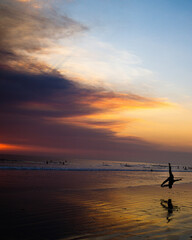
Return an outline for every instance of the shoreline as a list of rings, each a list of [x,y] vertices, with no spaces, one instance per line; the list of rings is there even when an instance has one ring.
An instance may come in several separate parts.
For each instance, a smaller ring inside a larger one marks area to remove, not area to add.
[[[10,166],[12,167],[6,166],[0,166],[0,170],[27,170],[42,171],[40,170],[47,171],[81,171],[103,171],[126,172],[167,172],[167,170],[160,170],[154,169],[156,170],[140,169],[109,169],[91,168],[56,168],[52,167],[48,168],[41,167],[43,168],[37,167],[22,167]],[[175,171],[173,172],[178,172],[191,173],[192,171],[192,170],[187,171],[185,170],[181,170],[179,171]]]
[[[109,171],[132,172],[137,172],[135,171],[142,172],[167,172],[167,170],[165,169],[138,169],[120,168],[83,168],[68,168],[62,167],[64,168],[58,167],[48,167],[30,166],[0,166],[0,170],[27,170],[42,171],[40,170],[46,171],[50,170],[51,171]],[[174,170],[174,172],[180,173],[192,173],[192,170]]]
[[[134,171],[143,172],[168,172],[168,164],[159,163],[137,162],[131,162],[115,161],[85,160],[77,160],[79,159],[71,160],[53,160],[55,159],[49,160],[40,159],[36,160],[26,160],[22,159],[18,160],[10,160],[3,158],[5,159],[0,159],[0,170],[24,170],[45,171],[49,171],[47,170],[54,171],[103,171],[136,172]],[[190,166],[173,164],[172,167],[173,172],[179,173],[188,173],[192,172],[192,167]]]

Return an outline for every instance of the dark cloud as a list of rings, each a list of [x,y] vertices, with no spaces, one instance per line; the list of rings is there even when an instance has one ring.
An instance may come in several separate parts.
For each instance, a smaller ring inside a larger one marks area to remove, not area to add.
[[[2,112],[11,112],[17,114],[39,116],[51,117],[79,115],[87,114],[97,110],[95,109],[91,109],[89,105],[80,103],[80,99],[85,98],[91,94],[93,90],[79,88],[76,84],[60,75],[60,74],[56,72],[50,73],[37,73],[39,74],[32,73],[20,72],[9,69],[1,69],[0,74],[0,104]],[[44,104],[44,109],[30,109],[30,104],[37,104],[39,105]],[[22,108],[25,104],[26,108]],[[45,107],[45,104],[49,110]]]
[[[145,104],[149,106],[153,104],[159,104],[153,100],[130,94],[123,94],[105,91],[102,89],[89,88],[83,87],[63,76],[59,72],[52,70],[45,72],[37,73],[16,71],[10,68],[9,69],[1,68],[0,75],[0,104],[2,111],[11,111],[16,114],[35,115],[47,117],[64,117],[77,116],[100,112],[101,113],[110,110],[109,108],[114,109],[120,107],[126,103],[128,105],[140,104]],[[106,125],[106,122],[94,120],[99,125]],[[37,108],[33,108],[34,104],[36,104]],[[97,102],[100,102],[97,107]]]
[[[65,118],[85,115],[105,111],[97,107],[92,107],[92,102],[114,99],[121,99],[121,95],[110,92],[106,92],[100,89],[93,89],[83,88],[55,71],[42,73],[20,72],[3,68],[0,72],[0,106],[1,110],[0,115],[0,122],[1,142],[5,144],[9,144],[34,147],[34,150],[27,153],[32,154],[38,154],[42,153],[47,154],[46,150],[55,149],[54,155],[62,155],[67,157],[124,160],[161,161],[162,157],[166,161],[174,157],[182,156],[172,152],[158,150],[157,146],[147,143],[139,138],[131,137],[117,137],[108,128],[91,129],[84,127],[71,125],[69,121],[65,122]],[[96,119],[91,123],[101,127],[106,126],[113,125],[114,121],[103,122]],[[150,100],[127,94],[124,98],[130,100],[150,102]],[[43,108],[38,109],[29,107],[31,103],[36,103]],[[63,118],[62,124],[54,120],[57,119]],[[37,150],[40,146],[44,151]]]
[[[0,99],[2,104],[5,104],[7,102],[14,102],[14,104],[18,102],[34,101],[38,101],[42,99],[48,100],[48,97],[52,97],[53,92],[60,90],[69,89],[73,85],[67,80],[66,80],[58,74],[59,75],[45,74],[47,73],[42,74],[28,73],[24,73],[12,70],[7,70],[1,69],[0,76],[1,80],[0,85],[1,85],[0,92],[1,90]]]
[[[136,138],[118,138],[109,130],[103,128],[99,129],[90,129],[85,127],[75,126],[71,125],[69,121],[65,122],[66,117],[82,116],[103,111],[105,110],[98,107],[92,107],[91,103],[102,100],[119,97],[114,93],[102,91],[99,89],[93,89],[83,88],[73,82],[69,79],[65,78],[55,71],[48,73],[32,73],[20,72],[9,69],[1,69],[0,74],[0,101],[1,113],[0,122],[1,142],[9,144],[17,144],[27,146],[31,146],[60,149],[69,149],[72,151],[71,156],[77,156],[78,154],[83,157],[87,156],[92,157],[102,158],[101,156],[109,158],[112,150],[116,152],[115,155],[133,153],[138,146],[144,150],[146,143]],[[104,122],[95,120],[95,124],[103,126],[107,124],[114,124],[114,122]],[[58,123],[55,119],[63,117],[63,123]],[[41,107],[39,108],[29,107],[34,103]]]

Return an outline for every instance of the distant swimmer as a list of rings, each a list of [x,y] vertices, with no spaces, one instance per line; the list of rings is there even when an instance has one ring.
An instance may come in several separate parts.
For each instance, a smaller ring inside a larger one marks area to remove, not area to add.
[[[179,179],[174,179],[174,177],[171,170],[171,166],[169,162],[169,176],[161,185],[161,187],[167,187],[172,188],[174,182],[182,180],[181,178]],[[168,182],[168,184],[164,184],[167,183]]]

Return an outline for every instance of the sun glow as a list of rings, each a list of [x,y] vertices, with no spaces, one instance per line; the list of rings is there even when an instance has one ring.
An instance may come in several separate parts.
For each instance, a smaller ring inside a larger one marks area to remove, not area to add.
[[[0,143],[0,151],[5,151],[7,150],[12,151],[23,150],[27,149],[23,146],[8,144]]]

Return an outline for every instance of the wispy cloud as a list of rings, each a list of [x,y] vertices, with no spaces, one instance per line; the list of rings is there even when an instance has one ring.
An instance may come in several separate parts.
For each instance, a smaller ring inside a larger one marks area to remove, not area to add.
[[[47,53],[41,55],[40,58],[46,61],[51,65],[57,68],[60,72],[67,73],[72,78],[79,82],[95,86],[100,86],[102,85],[106,88],[116,91],[132,91],[140,93],[145,93],[149,87],[153,85],[155,81],[155,74],[149,69],[143,66],[141,58],[136,55],[125,50],[117,49],[110,44],[99,41],[97,38],[88,36],[86,34],[86,37],[80,41],[64,42],[57,45],[49,49],[49,58]]]
[[[12,65],[16,66],[20,64],[25,60],[29,60],[30,53],[35,53],[47,48],[57,39],[64,37],[68,37],[83,31],[87,30],[87,27],[66,16],[59,15],[54,9],[50,7],[43,8],[37,9],[27,5],[25,1],[19,1],[9,0],[5,1],[3,0],[0,5],[0,26],[1,24],[0,33],[1,37],[0,44],[0,54],[1,62],[5,63],[8,62]],[[31,56],[30,61],[34,60]],[[29,57],[26,59],[27,55]]]

